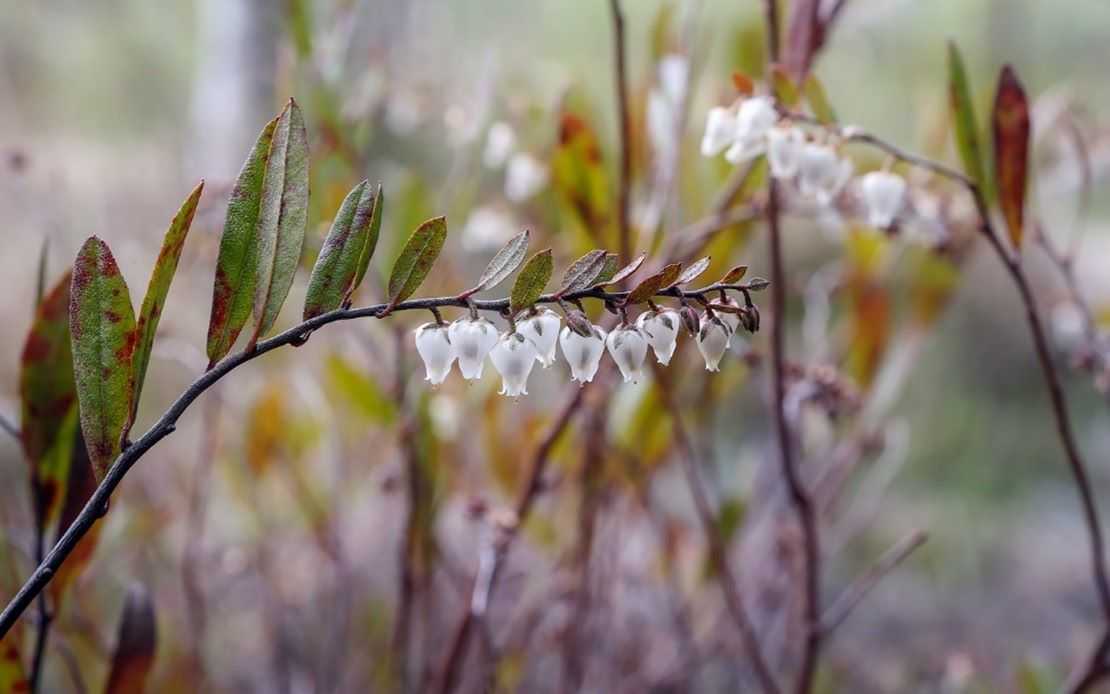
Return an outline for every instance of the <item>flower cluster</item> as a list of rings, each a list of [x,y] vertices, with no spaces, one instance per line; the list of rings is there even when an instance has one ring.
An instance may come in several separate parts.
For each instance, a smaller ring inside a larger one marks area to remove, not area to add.
[[[451,323],[431,322],[422,325],[415,330],[415,345],[425,365],[427,381],[434,385],[443,383],[456,360],[464,379],[473,380],[481,378],[487,356],[503,379],[501,394],[512,397],[527,395],[527,381],[536,362],[546,368],[554,364],[558,346],[570,369],[572,380],[584,384],[593,380],[604,352],[608,351],[626,382],[637,382],[643,379],[643,367],[650,348],[659,364],[668,365],[675,352],[680,328],[685,324],[695,335],[698,348],[709,371],[716,371],[737,330],[742,326],[752,332],[758,329],[759,315],[755,305],[741,307],[734,299],[726,298],[715,304],[720,313],[708,307],[700,315],[688,306],[683,306],[684,315],[675,309],[654,307],[640,315],[634,324],[625,323],[609,332],[585,320],[574,328],[563,326],[559,314],[548,309],[533,312],[502,333],[486,318],[468,314]]]
[[[725,158],[733,164],[740,164],[765,154],[773,177],[782,181],[795,183],[800,194],[824,206],[831,205],[851,182],[855,167],[850,159],[840,154],[835,146],[823,137],[828,133],[820,132],[815,137],[780,114],[770,96],[754,96],[740,99],[728,107],[716,107],[709,110],[701,146],[702,155],[712,157],[724,153]],[[877,228],[889,228],[900,214],[905,203],[907,188],[905,180],[896,174],[886,170],[867,173],[858,180],[858,190],[868,223]]]

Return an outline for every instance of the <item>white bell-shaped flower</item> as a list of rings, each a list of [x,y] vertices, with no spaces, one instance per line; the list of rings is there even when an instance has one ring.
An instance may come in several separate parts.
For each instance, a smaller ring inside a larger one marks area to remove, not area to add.
[[[505,165],[516,146],[516,133],[508,123],[501,121],[497,121],[490,126],[483,154],[483,164],[490,169],[498,169]]]
[[[563,327],[559,337],[559,342],[564,356],[571,370],[572,379],[584,384],[592,381],[598,369],[601,358],[605,350],[606,332],[597,326],[592,326],[592,334],[588,337],[580,335],[567,327]]]
[[[890,226],[902,210],[905,199],[907,186],[905,180],[899,175],[885,171],[874,171],[863,176],[859,182],[861,195],[865,206],[869,225],[882,229]]]
[[[789,179],[794,177],[799,171],[802,150],[805,145],[805,134],[799,129],[795,127],[774,127],[767,133],[768,147],[767,157],[773,177],[784,179]]]
[[[650,311],[642,313],[637,320],[637,326],[646,337],[650,346],[654,352],[658,363],[664,365],[669,364],[676,348],[677,337],[681,323],[681,319],[677,311],[668,308],[656,312]]]
[[[529,199],[546,186],[548,179],[548,171],[546,165],[532,155],[524,152],[518,152],[512,156],[508,163],[505,179],[505,195],[512,203],[521,203]]]
[[[710,157],[717,156],[732,144],[736,135],[736,112],[734,107],[714,107],[709,110],[700,149],[703,156]]]
[[[483,318],[472,318],[468,316],[456,320],[450,325],[449,334],[457,355],[459,368],[464,378],[472,380],[481,378],[485,359],[498,340],[498,331],[491,322]]]
[[[725,322],[715,315],[711,316],[702,313],[701,320],[697,341],[698,348],[705,361],[707,371],[715,372],[719,371],[719,364],[728,347],[733,332]]]
[[[561,321],[559,315],[553,311],[545,309],[534,316],[529,317],[518,323],[518,331],[531,341],[537,350],[537,359],[545,368],[551,365],[554,361],[556,353],[556,347]]]
[[[763,96],[749,98],[742,101],[737,113],[735,139],[732,145],[725,154],[726,159],[734,164],[739,164],[755,158],[766,151],[768,133],[778,120],[778,114],[771,98]]]
[[[626,382],[639,382],[643,376],[642,369],[648,346],[647,338],[635,327],[626,327],[622,326],[612,331],[606,338],[606,345],[610,354],[618,366]]]
[[[490,353],[490,358],[502,378],[502,387],[499,394],[514,397],[527,394],[526,386],[529,375],[537,358],[537,352],[532,342],[518,332],[505,332]]]
[[[799,170],[799,187],[803,195],[813,197],[822,205],[828,205],[835,199],[851,177],[854,169],[850,159],[838,156],[834,149],[827,145],[811,143],[802,146]]]
[[[449,330],[446,325],[430,322],[422,325],[415,330],[415,342],[417,350],[423,360],[426,370],[426,380],[435,385],[441,384],[446,378],[456,357],[456,351],[449,336]]]

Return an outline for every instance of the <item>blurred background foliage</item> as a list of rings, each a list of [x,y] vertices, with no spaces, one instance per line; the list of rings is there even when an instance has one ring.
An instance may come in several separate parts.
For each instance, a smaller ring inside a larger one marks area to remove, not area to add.
[[[37,257],[45,241],[52,284],[90,233],[109,239],[133,288],[145,280],[170,213],[199,176],[208,182],[162,325],[136,430],[141,432],[205,366],[202,343],[224,204],[235,174],[258,129],[290,94],[303,105],[312,144],[312,195],[304,264],[309,268],[343,195],[362,178],[383,182],[387,201],[380,251],[357,304],[380,300],[382,274],[413,227],[434,214],[447,214],[451,232],[446,253],[421,293],[458,293],[503,241],[524,226],[554,250],[560,269],[591,247],[617,248],[613,220],[617,144],[608,4],[600,1],[144,0],[0,0],[0,186],[7,299],[0,304],[0,410],[17,413],[19,355],[34,301]],[[413,670],[432,665],[462,604],[488,509],[514,499],[528,457],[560,402],[567,377],[561,366],[533,374],[529,397],[515,403],[496,396],[496,379],[425,388],[406,319],[333,327],[304,346],[255,361],[212,390],[121,487],[88,567],[59,610],[44,690],[67,691],[105,679],[129,584],[145,583],[158,612],[159,648],[148,684],[155,691],[270,689],[284,681],[294,692],[393,687],[397,563],[408,556],[420,582]],[[882,465],[853,483],[853,514],[831,533],[830,593],[904,532],[925,527],[930,543],[879,589],[834,641],[825,684],[830,691],[1040,691],[1085,641],[1093,612],[1081,526],[1016,298],[992,257],[974,252],[957,267],[917,247],[874,234],[833,235],[800,217],[787,224],[792,357],[832,358],[854,389],[868,393],[884,358],[913,342],[905,383],[885,419]],[[816,69],[840,118],[908,148],[953,161],[946,114],[945,39],[955,39],[967,60],[981,116],[987,112],[998,66],[1013,62],[1033,95],[1077,103],[1088,118],[1088,154],[1095,175],[1076,274],[1097,315],[1110,319],[1106,185],[1110,140],[1098,117],[1110,104],[1110,6],[1100,0],[849,0]],[[599,544],[624,558],[601,560],[597,575],[635,575],[626,597],[600,593],[626,621],[607,626],[614,661],[641,622],[666,630],[664,583],[673,578],[691,596],[702,583],[682,573],[697,545],[686,490],[666,465],[673,454],[671,424],[656,385],[612,385],[612,404],[590,399],[587,414],[606,408],[603,462],[584,473],[590,429],[583,417],[558,443],[552,494],[530,521],[506,590],[520,605],[495,605],[493,620],[524,630],[551,587],[542,577],[566,566],[583,498],[601,493]],[[634,209],[643,251],[667,248],[668,232],[703,217],[730,171],[695,153],[706,110],[733,99],[730,73],[763,74],[762,16],[755,0],[626,1],[636,169]],[[759,472],[772,453],[761,368],[740,346],[722,373],[707,379],[687,338],[672,370],[687,425],[695,430],[730,536],[762,491]],[[662,203],[652,196],[655,157],[644,111],[661,56],[686,51],[693,71],[675,194]],[[0,574],[6,596],[28,572],[32,525],[21,449],[7,438],[0,441],[0,518],[9,537]],[[1077,370],[1066,381],[1079,436],[1100,493],[1110,492],[1107,399]],[[510,124],[519,150],[530,153],[548,175],[535,195],[516,195],[484,160],[493,122]],[[715,275],[740,262],[768,275],[762,226],[741,223],[710,244]],[[1066,239],[1078,220],[1075,186],[1042,183],[1034,173],[1037,210],[1053,234]],[[802,318],[813,316],[813,279],[832,265],[848,278],[829,306],[828,349],[815,348]],[[547,673],[508,641],[497,677],[506,688]],[[1047,310],[1065,296],[1060,279],[1034,252],[1030,267]],[[279,326],[294,324],[307,273],[297,283]],[[708,691],[731,676],[711,668],[698,679]],[[817,438],[846,434],[832,416]],[[658,510],[664,543],[641,507]],[[753,355],[767,346],[762,333],[752,340]]]

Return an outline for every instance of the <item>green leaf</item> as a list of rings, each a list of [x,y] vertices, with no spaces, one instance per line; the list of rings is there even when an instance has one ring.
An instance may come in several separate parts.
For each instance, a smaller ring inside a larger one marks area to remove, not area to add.
[[[219,249],[207,341],[207,355],[210,361],[209,368],[229,352],[251,313],[257,276],[258,240],[257,230],[264,177],[277,118],[264,127],[241,170],[230,197]]]
[[[681,270],[681,265],[677,263],[672,263],[656,273],[642,280],[629,294],[625,300],[626,305],[644,302],[653,297],[664,288],[676,280]]]
[[[570,266],[564,274],[560,288],[557,293],[560,297],[565,294],[584,290],[595,284],[598,279],[606,268],[609,254],[604,250],[592,250],[581,257]]]
[[[388,284],[388,292],[392,307],[411,296],[421,285],[437,259],[445,241],[447,229],[445,217],[440,216],[431,219],[423,223],[413,232],[393,266]]]
[[[49,515],[60,500],[64,481],[57,479],[55,464],[58,442],[67,439],[72,442],[75,407],[77,403],[68,314],[70,299],[71,273],[67,272],[39,302],[31,328],[24,343],[21,359],[20,380],[21,414],[21,438],[26,459],[31,467],[30,478],[36,511],[44,518]]]
[[[390,425],[396,418],[396,407],[390,397],[370,375],[359,369],[337,354],[332,354],[325,362],[326,380],[332,390],[341,396],[360,415],[384,425]]]
[[[666,288],[684,285],[693,281],[708,269],[711,262],[711,258],[707,256],[696,261],[683,271],[675,281]]]
[[[35,307],[41,302],[45,294],[49,246],[49,237],[43,239],[40,252],[36,278]]]
[[[800,93],[798,88],[785,70],[785,69],[778,65],[774,65],[771,70],[772,82],[772,89],[777,100],[788,108],[792,108],[796,106],[800,99]]]
[[[127,429],[133,424],[149,363],[156,332],[170,288],[204,185],[202,180],[188,196],[170,223],[152,272],[145,297],[139,315],[137,327],[137,337],[133,359],[134,394]]]
[[[309,159],[306,129],[300,109],[291,98],[279,117],[275,127],[262,188],[258,227],[257,279],[254,294],[253,315],[256,325],[251,340],[251,345],[270,331],[290,290],[299,262],[306,231],[309,189]]]
[[[377,245],[379,237],[382,220],[384,201],[384,193],[380,182],[376,190],[374,204],[368,231],[362,251],[359,257],[357,271],[348,299],[361,285],[368,269],[369,264]]]
[[[770,281],[766,279],[758,277],[753,277],[746,285],[747,290],[759,292],[764,290],[770,286]]]
[[[107,245],[95,236],[89,238],[82,247],[74,264],[70,296],[69,319],[81,426],[97,481],[102,480],[109,466],[121,451],[122,436],[130,416],[133,390],[132,361],[137,334],[134,314],[127,286]]]
[[[305,320],[339,308],[349,299],[354,290],[360,263],[364,254],[369,259],[377,240],[377,235],[373,223],[379,198],[365,179],[347,194],[338,211],[315,264],[308,285],[303,316]]]
[[[121,617],[116,648],[112,660],[105,691],[114,694],[143,694],[146,690],[146,680],[153,665],[157,644],[157,627],[154,606],[147,589],[135,583],[128,592]]]
[[[811,72],[804,80],[803,89],[806,99],[815,118],[822,124],[829,125],[837,122],[835,111],[831,105],[824,87],[815,74]]]
[[[553,261],[551,249],[545,249],[532,256],[527,262],[517,277],[510,294],[510,311],[516,313],[533,305],[542,294],[553,272]]]
[[[602,270],[599,274],[594,283],[594,287],[600,287],[609,283],[616,274],[619,267],[619,254],[608,252],[605,257],[605,262]]]
[[[641,267],[647,257],[646,253],[642,253],[622,268],[618,269],[607,281],[599,281],[595,286],[601,287],[602,286],[617,284],[633,274]]]
[[[526,255],[530,234],[527,230],[511,238],[493,257],[483,272],[475,286],[464,294],[469,295],[494,288],[502,282],[520,266]]]
[[[1010,239],[1015,249],[1020,249],[1023,235],[1024,208],[1026,196],[1031,127],[1029,106],[1025,91],[1013,68],[1008,65],[1001,70],[992,117],[996,186],[999,204],[1008,227]]]
[[[718,284],[734,284],[736,283],[745,276],[748,270],[748,266],[744,265],[740,265],[732,268],[719,280]]]
[[[976,120],[969,83],[962,55],[954,42],[948,41],[948,86],[950,107],[953,117],[957,149],[962,160],[965,173],[972,181],[981,186],[985,184],[982,150],[979,140]]]

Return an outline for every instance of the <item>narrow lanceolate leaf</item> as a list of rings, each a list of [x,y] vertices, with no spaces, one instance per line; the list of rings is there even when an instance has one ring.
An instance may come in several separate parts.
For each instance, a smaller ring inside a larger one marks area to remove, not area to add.
[[[20,377],[21,415],[21,435],[25,456],[31,467],[30,477],[36,508],[45,518],[60,498],[61,482],[53,472],[57,469],[51,464],[55,457],[50,454],[58,441],[63,438],[69,421],[69,435],[72,439],[72,414],[76,404],[76,397],[68,313],[71,275],[67,273],[40,301],[22,351]]]
[[[133,388],[132,361],[137,336],[135,318],[127,286],[107,245],[97,237],[90,237],[82,247],[74,264],[70,294],[69,319],[81,426],[97,481],[102,480],[109,466],[120,452],[125,427],[130,417]]]
[[[128,428],[133,424],[150,359],[155,336],[162,312],[204,185],[202,180],[185,200],[169,225],[153,270],[139,315],[137,326],[137,337],[133,359],[134,394]]]
[[[299,262],[306,230],[309,189],[309,161],[307,135],[302,114],[294,100],[290,100],[276,122],[262,188],[258,225],[257,281],[255,287],[253,309],[255,328],[251,344],[270,331],[290,290]]]
[[[146,589],[137,584],[130,589],[126,598],[120,623],[116,648],[113,657],[105,691],[114,694],[142,694],[146,689],[146,679],[153,665],[157,644],[157,626],[153,603]]]
[[[668,265],[658,272],[642,280],[627,296],[625,303],[632,304],[643,302],[652,298],[665,287],[670,285],[677,279],[681,269],[681,265],[677,263]]]
[[[560,287],[557,293],[559,295],[584,290],[595,284],[606,267],[608,254],[605,250],[593,250],[582,256],[571,265],[564,274]]]
[[[745,276],[748,270],[748,266],[744,265],[740,265],[732,268],[719,280],[719,284],[734,284],[736,283]]]
[[[806,78],[803,84],[803,91],[812,113],[820,123],[828,125],[836,122],[836,114],[828,98],[826,90],[815,74],[810,73]]]
[[[645,253],[642,253],[626,265],[618,270],[606,281],[599,281],[595,286],[602,286],[616,284],[621,282],[636,272],[642,265],[647,257]]]
[[[711,258],[707,256],[696,261],[684,270],[681,273],[675,282],[667,287],[679,286],[687,284],[691,282],[701,275],[709,266],[711,262]]]
[[[1015,249],[1020,249],[1022,239],[1030,138],[1030,117],[1029,106],[1024,89],[1012,67],[1007,64],[1000,75],[992,119],[998,201],[1009,230],[1010,239]]]
[[[972,181],[981,186],[984,184],[984,174],[982,149],[980,144],[970,87],[962,55],[953,41],[948,43],[948,86],[950,107],[952,114],[957,148],[966,174]]]
[[[276,121],[276,117],[263,128],[239,175],[230,197],[219,250],[207,342],[207,355],[212,366],[229,352],[251,313],[257,276],[258,240],[257,230],[264,178]]]
[[[375,199],[368,232],[362,252],[359,258],[357,272],[351,290],[351,294],[361,286],[378,241],[382,220],[384,201],[384,193],[380,182],[376,189]]]
[[[411,296],[420,286],[436,261],[445,241],[447,229],[445,217],[440,216],[429,220],[420,225],[409,238],[393,266],[388,284],[388,292],[391,305],[395,305]]]
[[[502,282],[520,266],[526,256],[530,234],[527,230],[511,238],[493,257],[481,275],[476,285],[464,294],[469,295],[494,288]]]
[[[303,316],[305,320],[340,308],[350,297],[355,287],[360,261],[367,248],[371,254],[378,238],[370,238],[378,197],[365,179],[349,192],[339,208],[313,269],[308,285]]]
[[[527,262],[517,277],[510,294],[510,310],[515,313],[532,306],[542,294],[553,272],[553,261],[551,249],[545,249],[532,256]]]

